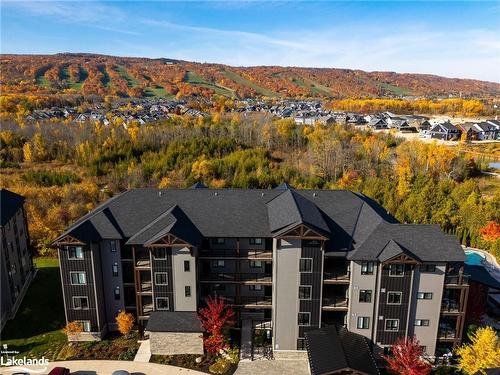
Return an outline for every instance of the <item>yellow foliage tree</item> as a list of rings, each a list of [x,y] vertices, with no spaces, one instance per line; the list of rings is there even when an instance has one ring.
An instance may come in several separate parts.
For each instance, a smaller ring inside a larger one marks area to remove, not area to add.
[[[77,335],[83,331],[83,328],[81,323],[76,321],[71,321],[73,322],[68,322],[63,331],[68,337],[68,339],[71,339],[71,337]]]
[[[116,324],[117,322],[119,332],[125,335],[129,334],[133,327],[134,323],[134,318],[132,314],[124,312],[125,311],[120,311],[116,317]]]
[[[458,367],[465,373],[470,375],[475,374],[478,372],[486,374],[485,370],[491,368],[496,368],[500,367],[500,341],[494,329],[490,327],[484,327],[478,329],[471,337],[471,344],[467,345],[464,345],[456,350],[456,354],[460,357]]]

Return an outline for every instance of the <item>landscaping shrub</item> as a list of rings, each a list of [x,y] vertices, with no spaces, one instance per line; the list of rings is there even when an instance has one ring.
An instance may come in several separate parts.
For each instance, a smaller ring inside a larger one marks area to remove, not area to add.
[[[228,360],[224,358],[218,358],[215,363],[210,366],[209,369],[210,373],[215,374],[222,375],[228,373],[231,368],[231,362]]]

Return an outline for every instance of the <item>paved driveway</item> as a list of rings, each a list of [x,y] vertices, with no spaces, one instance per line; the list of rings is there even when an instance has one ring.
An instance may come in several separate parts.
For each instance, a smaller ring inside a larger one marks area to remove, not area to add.
[[[111,375],[114,370],[125,370],[134,375],[207,375],[201,372],[172,366],[149,363],[145,363],[129,361],[105,361],[89,360],[87,361],[68,361],[54,362],[50,363],[45,374],[49,372],[54,367],[65,367],[71,369],[71,374],[78,375]],[[8,375],[12,373],[8,368],[1,368],[0,374],[4,375]]]
[[[255,375],[259,374],[272,375],[308,375],[310,374],[307,360],[257,360],[255,361],[240,361],[238,368],[234,374],[235,375]]]

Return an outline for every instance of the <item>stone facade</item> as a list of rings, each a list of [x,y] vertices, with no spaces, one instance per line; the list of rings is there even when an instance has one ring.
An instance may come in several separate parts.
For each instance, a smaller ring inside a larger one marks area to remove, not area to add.
[[[190,333],[168,332],[150,332],[150,336],[151,354],[156,355],[192,354],[198,354],[202,355],[204,353],[203,346],[203,337],[202,333]]]

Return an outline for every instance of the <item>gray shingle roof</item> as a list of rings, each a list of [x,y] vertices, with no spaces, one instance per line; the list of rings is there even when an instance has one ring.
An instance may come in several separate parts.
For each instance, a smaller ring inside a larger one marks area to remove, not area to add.
[[[185,333],[192,332],[198,332],[202,333],[204,331],[199,320],[198,320],[196,312],[184,311],[155,311],[151,313],[147,324],[146,331],[153,332],[181,332]]]
[[[351,370],[357,373],[373,375],[379,374],[373,357],[368,345],[366,338],[361,335],[348,331],[345,327],[339,326],[331,326],[308,332],[305,333],[306,343],[310,366],[312,375],[316,375],[340,373]]]
[[[131,244],[147,244],[165,234],[170,233],[195,246],[202,238],[217,237],[272,237],[301,223],[308,225],[330,239],[325,246],[326,253],[348,254],[353,260],[376,260],[391,239],[401,247],[423,261],[463,261],[465,256],[455,237],[444,235],[437,225],[401,225],[379,205],[364,195],[342,190],[244,189],[203,189],[136,189],[117,195],[80,219],[66,230],[55,242],[68,234],[83,241],[106,239],[122,239]]]
[[[12,192],[6,189],[2,188],[0,191],[0,225],[3,226],[11,219],[23,205],[25,198],[22,196]]]

